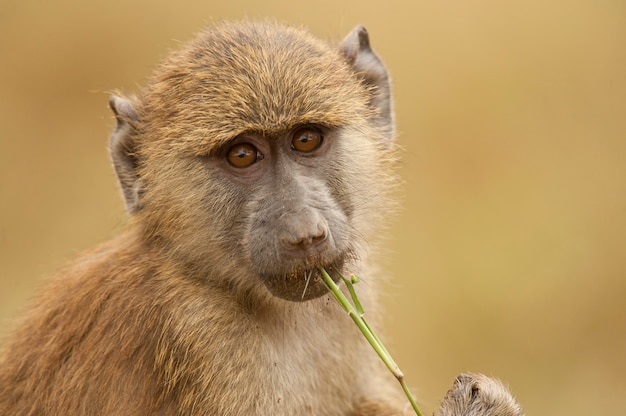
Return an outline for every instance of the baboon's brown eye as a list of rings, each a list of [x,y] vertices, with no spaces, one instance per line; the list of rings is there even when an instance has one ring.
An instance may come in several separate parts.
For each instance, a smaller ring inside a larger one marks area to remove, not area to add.
[[[296,131],[293,137],[292,142],[292,148],[297,151],[301,152],[306,153],[312,152],[320,147],[323,140],[323,137],[321,133],[315,130],[309,128],[305,128]]]
[[[240,168],[245,168],[250,166],[255,163],[259,160],[263,158],[263,155],[258,151],[256,147],[248,143],[239,143],[230,148],[227,154],[227,159],[230,164],[235,167]]]

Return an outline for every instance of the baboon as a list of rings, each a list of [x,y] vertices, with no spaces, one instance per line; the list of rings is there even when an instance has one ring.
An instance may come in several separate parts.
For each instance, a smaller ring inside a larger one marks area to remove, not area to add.
[[[371,48],[366,30],[358,26],[340,43],[319,41],[303,30],[268,22],[223,23],[203,32],[159,64],[145,88],[136,96],[113,95],[109,103],[118,124],[110,139],[110,153],[130,217],[127,229],[119,236],[84,255],[50,282],[7,344],[0,358],[0,415],[402,415],[406,404],[398,385],[339,306],[330,297],[317,271],[322,266],[339,282],[339,273],[360,275],[359,296],[375,326],[377,315],[376,282],[381,276],[370,257],[376,250],[394,183],[394,123],[387,70]],[[518,406],[500,384],[483,376],[460,376],[442,405],[441,416],[520,415]]]

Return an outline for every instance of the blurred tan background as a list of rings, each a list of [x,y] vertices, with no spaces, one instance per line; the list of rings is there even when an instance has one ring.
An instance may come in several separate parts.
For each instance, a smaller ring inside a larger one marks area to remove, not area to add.
[[[127,221],[105,147],[114,122],[107,107],[108,90],[137,91],[162,56],[207,24],[221,19],[270,17],[308,27],[315,35],[340,39],[356,24],[366,24],[374,46],[393,74],[402,157],[403,211],[392,228],[385,262],[394,278],[386,293],[388,331],[385,336],[425,411],[430,414],[458,372],[476,371],[500,377],[509,384],[530,415],[626,414],[626,71],[626,3],[622,1],[421,1],[375,2],[334,0],[245,2],[189,1],[178,2],[110,0],[105,2],[1,0],[0,17],[0,336],[4,334],[39,285],[75,254],[115,234]]]

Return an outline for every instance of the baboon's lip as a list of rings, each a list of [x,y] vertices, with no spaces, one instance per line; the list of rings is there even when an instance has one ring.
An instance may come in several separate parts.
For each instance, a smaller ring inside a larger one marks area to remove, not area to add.
[[[297,302],[310,300],[322,296],[329,292],[321,275],[320,268],[324,268],[334,282],[339,282],[341,278],[340,271],[344,263],[343,259],[339,260],[313,267],[305,268],[294,270],[284,274],[266,275],[261,276],[261,279],[272,294],[277,297],[287,300]]]

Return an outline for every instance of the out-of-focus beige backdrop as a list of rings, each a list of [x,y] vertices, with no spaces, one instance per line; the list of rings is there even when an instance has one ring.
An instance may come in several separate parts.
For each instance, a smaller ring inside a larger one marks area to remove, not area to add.
[[[107,107],[107,91],[118,88],[128,92],[137,91],[161,57],[206,25],[223,19],[271,17],[307,27],[318,36],[340,39],[356,24],[365,24],[372,42],[394,77],[401,160],[403,210],[391,230],[385,261],[393,280],[385,295],[388,328],[385,336],[427,413],[433,410],[458,372],[477,371],[505,379],[530,415],[626,414],[626,110],[626,3],[622,1],[532,0],[506,3],[498,0],[369,2],[365,1],[147,1],[109,0],[105,2],[2,0],[0,12],[0,334],[4,334],[39,285],[73,255],[119,232],[126,218],[105,147],[114,122]]]

